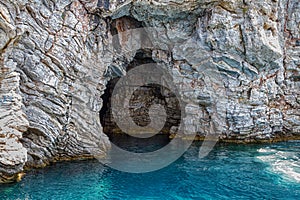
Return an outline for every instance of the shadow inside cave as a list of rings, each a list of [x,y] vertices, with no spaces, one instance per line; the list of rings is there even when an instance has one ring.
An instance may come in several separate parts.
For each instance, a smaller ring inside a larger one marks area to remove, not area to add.
[[[149,152],[157,150],[168,144],[170,141],[170,132],[172,128],[179,126],[181,115],[179,103],[174,93],[172,96],[165,97],[162,91],[168,89],[156,84],[144,85],[133,92],[129,104],[129,112],[132,119],[138,126],[146,126],[150,123],[149,108],[152,104],[161,104],[165,108],[167,116],[166,123],[159,133],[149,138],[144,138],[134,137],[123,132],[114,121],[111,110],[111,97],[115,86],[120,78],[121,77],[116,77],[107,82],[106,88],[102,96],[103,104],[100,113],[100,120],[103,128],[103,132],[108,136],[110,141],[119,147],[125,150],[135,152]],[[126,71],[143,64],[155,63],[154,62],[151,57],[152,52],[146,51],[138,51],[136,54],[132,62],[126,67]],[[137,109],[136,105],[140,105]]]

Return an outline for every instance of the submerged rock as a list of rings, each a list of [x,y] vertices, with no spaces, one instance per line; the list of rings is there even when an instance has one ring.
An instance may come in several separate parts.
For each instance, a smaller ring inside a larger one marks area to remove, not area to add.
[[[107,136],[103,133],[99,115],[103,102],[101,98],[109,80],[116,77],[124,76],[138,52],[134,50],[126,51],[130,42],[141,37],[134,34],[128,34],[128,30],[146,27],[155,27],[156,32],[148,32],[148,37],[142,41],[147,46],[152,40],[152,48],[148,50],[152,60],[166,68],[172,75],[173,81],[179,88],[179,92],[187,106],[183,123],[190,129],[185,133],[197,132],[200,138],[215,132],[219,132],[221,140],[238,142],[271,141],[300,137],[300,89],[300,45],[300,3],[296,0],[272,0],[262,1],[240,0],[222,0],[218,1],[204,0],[159,0],[115,1],[111,0],[57,1],[31,1],[23,0],[13,1],[3,0],[0,5],[0,171],[0,182],[19,180],[24,167],[39,167],[55,161],[98,156],[105,156],[110,144]],[[172,131],[177,129],[172,125]],[[172,98],[166,100],[172,102]],[[118,34],[117,38],[112,36]]]

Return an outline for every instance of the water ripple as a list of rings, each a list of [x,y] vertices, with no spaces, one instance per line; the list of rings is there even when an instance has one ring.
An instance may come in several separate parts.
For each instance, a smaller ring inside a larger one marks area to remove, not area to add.
[[[174,163],[167,167],[158,171],[142,174],[131,174],[114,170],[102,165],[97,160],[71,162],[57,163],[42,169],[31,170],[20,183],[5,185],[0,185],[0,199],[53,199],[57,200],[62,199],[147,199],[176,199],[180,200],[185,199],[225,199],[300,199],[300,187],[299,180],[300,168],[299,164],[300,146],[300,142],[292,142],[267,145],[217,145],[213,151],[206,157],[202,159],[198,158],[199,143],[192,144],[190,149]]]

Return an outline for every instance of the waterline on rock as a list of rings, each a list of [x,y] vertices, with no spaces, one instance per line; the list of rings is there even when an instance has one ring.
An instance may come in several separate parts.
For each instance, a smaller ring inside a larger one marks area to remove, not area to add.
[[[294,172],[298,173],[297,168],[294,161],[299,161],[300,155],[300,141],[294,142],[286,142],[274,144],[263,145],[251,144],[247,145],[227,144],[217,144],[207,157],[200,159],[197,154],[202,143],[194,142],[187,152],[175,162],[163,169],[153,172],[139,174],[135,174],[118,171],[105,166],[101,164],[96,160],[77,161],[56,163],[45,168],[41,169],[36,169],[29,171],[23,180],[19,183],[4,185],[0,186],[0,199],[168,199],[269,199],[300,199],[300,184],[294,180],[290,179],[283,179],[281,173],[271,173],[269,163],[258,158],[260,157],[276,155],[278,160],[283,160],[284,166],[293,168]]]

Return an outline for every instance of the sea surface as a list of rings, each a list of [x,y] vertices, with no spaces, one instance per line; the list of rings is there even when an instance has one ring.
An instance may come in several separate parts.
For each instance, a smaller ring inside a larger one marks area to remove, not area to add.
[[[300,141],[292,141],[273,144],[251,145],[218,144],[208,156],[202,159],[198,159],[199,142],[194,142],[187,152],[176,161],[167,167],[157,171],[141,174],[134,174],[118,171],[103,165],[97,160],[93,160],[56,163],[42,169],[37,169],[29,171],[21,182],[7,185],[0,185],[0,199],[51,199],[55,200],[64,199],[139,199],[143,200],[152,199],[261,199],[273,199],[296,200],[300,199]]]

